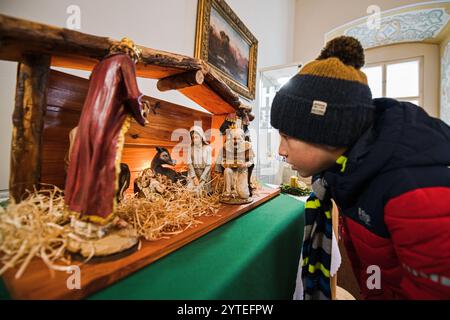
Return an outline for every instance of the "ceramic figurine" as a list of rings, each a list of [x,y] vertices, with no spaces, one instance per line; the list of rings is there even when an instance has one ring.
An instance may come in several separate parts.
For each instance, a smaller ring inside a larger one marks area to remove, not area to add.
[[[140,55],[140,51],[131,40],[124,38],[121,42],[111,46],[109,54],[95,66],[90,76],[89,87],[80,118],[77,131],[69,157],[70,161],[68,169],[65,187],[65,202],[68,209],[80,216],[73,224],[75,231],[102,229],[109,230],[115,226],[123,227],[126,223],[115,217],[115,213],[119,188],[120,165],[125,132],[128,130],[132,117],[143,127],[146,123],[146,114],[149,109],[147,103],[141,101],[142,94],[138,88],[135,67]],[[102,251],[100,247],[106,248],[103,240],[96,250],[94,255],[102,255],[124,250],[132,243],[137,243],[137,238],[131,237],[119,242],[114,236],[114,243],[109,243],[106,249]],[[95,232],[96,235],[103,234],[108,234],[108,232]]]
[[[124,197],[126,190],[129,188],[131,176],[130,170],[127,164],[123,163],[120,163],[119,180],[118,178],[119,183],[119,187],[117,191],[116,198],[118,202],[122,201]],[[69,149],[65,157],[65,165],[66,173],[70,163],[70,156],[78,129],[78,127],[74,127],[69,134]]]
[[[148,200],[152,200],[152,194],[156,193],[163,194],[167,187],[156,178],[156,174],[154,172],[151,168],[148,168],[143,170],[135,180],[134,183],[134,193],[140,198],[145,198]]]
[[[128,189],[130,185],[131,175],[130,169],[126,163],[120,163],[119,177],[118,181],[119,185],[116,195],[117,202],[121,202],[124,198],[126,190]]]
[[[226,130],[232,127],[238,128],[242,128],[244,132],[245,136],[245,140],[251,143],[250,133],[249,128],[250,122],[254,120],[255,116],[251,111],[252,109],[249,107],[242,107],[237,109],[235,113],[228,114],[225,120],[220,127],[220,131],[222,135],[226,135]],[[253,163],[248,169],[248,183],[251,196],[255,188],[252,183],[252,176],[253,170],[255,166]]]
[[[218,157],[218,163],[223,170],[225,185],[225,189],[221,197],[220,201],[229,204],[240,204],[252,202],[248,180],[248,168],[254,164],[254,155],[250,141],[245,141],[245,132],[240,128],[236,128],[232,127],[227,130],[226,141]]]
[[[193,126],[190,130],[190,135],[191,141],[187,160],[188,168],[188,188],[197,192],[199,194],[201,190],[205,190],[208,193],[212,192],[210,183],[211,179],[212,155],[212,151],[211,147],[207,141],[203,129],[199,126]]]
[[[186,177],[180,173],[170,168],[164,167],[163,165],[176,166],[176,161],[171,158],[170,152],[166,148],[160,147],[156,147],[157,153],[152,160],[151,164],[151,168],[155,174],[160,174],[166,176],[174,183],[179,181],[183,184],[187,183],[186,182]]]
[[[225,120],[222,124],[220,128],[220,132],[224,135],[226,134],[226,130],[232,126],[244,129],[245,136],[249,136],[249,128],[250,122],[254,120],[255,116],[251,111],[252,109],[249,107],[242,107],[237,109],[235,113],[228,114]]]
[[[64,161],[65,161],[65,169],[67,173],[71,157],[71,153],[73,148],[74,143],[78,128],[78,126],[77,126],[72,129],[71,130],[69,134],[69,148],[67,153],[66,153]]]

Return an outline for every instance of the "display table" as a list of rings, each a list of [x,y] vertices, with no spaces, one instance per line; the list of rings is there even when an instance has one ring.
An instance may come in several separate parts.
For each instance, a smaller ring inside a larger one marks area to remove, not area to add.
[[[228,223],[120,281],[90,296],[89,299],[291,299],[293,295],[303,233],[303,222],[304,203],[288,196],[281,195]],[[0,299],[10,299],[9,295],[1,282],[0,287]]]

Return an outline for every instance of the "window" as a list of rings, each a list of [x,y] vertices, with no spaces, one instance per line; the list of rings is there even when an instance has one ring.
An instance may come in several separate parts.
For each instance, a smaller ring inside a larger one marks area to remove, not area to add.
[[[289,65],[267,68],[260,70],[259,83],[259,88],[258,111],[256,115],[256,120],[258,128],[257,148],[257,158],[256,173],[260,182],[271,184],[280,184],[280,167],[287,165],[282,161],[278,154],[278,150],[280,138],[277,130],[271,127],[270,122],[270,118],[271,106],[276,93],[282,86],[288,82],[290,78],[298,72],[298,64]],[[293,170],[291,175],[296,174]]]
[[[363,68],[363,71],[367,76],[370,89],[371,89],[373,98],[376,98],[383,97],[383,68],[380,64],[380,66],[375,66],[371,67]]]
[[[417,105],[422,105],[423,98],[422,95],[422,70],[422,58],[415,58],[413,59],[394,61],[369,65],[361,70],[367,74],[369,86],[372,92],[373,98],[384,97],[388,97],[403,101],[407,101]]]

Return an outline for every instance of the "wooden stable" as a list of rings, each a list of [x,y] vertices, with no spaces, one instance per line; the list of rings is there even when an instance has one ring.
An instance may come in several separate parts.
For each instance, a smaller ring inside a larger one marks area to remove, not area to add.
[[[91,71],[96,64],[108,53],[109,48],[116,40],[0,15],[0,60],[18,61],[17,85],[14,110],[11,154],[10,195],[14,200],[21,200],[26,190],[42,183],[48,183],[63,187],[65,179],[64,159],[69,147],[68,132],[78,124],[79,119],[88,87],[88,80],[52,70],[51,66]],[[144,128],[133,122],[126,136],[122,162],[129,164],[133,179],[139,171],[150,165],[155,146],[174,147],[178,142],[171,139],[172,131],[176,128],[188,129],[197,121],[201,121],[203,129],[218,129],[228,114],[243,106],[239,98],[203,60],[138,46],[142,52],[142,59],[136,66],[138,77],[158,79],[157,88],[162,91],[177,90],[210,112],[201,112],[146,96],[155,111],[148,116],[149,124]],[[237,206],[223,205],[218,216],[201,218],[202,224],[170,239],[153,242],[143,241],[141,250],[115,261],[83,265],[82,290],[68,290],[66,286],[67,273],[57,272],[52,277],[43,261],[35,258],[21,279],[14,279],[15,269],[5,272],[3,279],[13,298],[37,299],[56,298],[82,298],[120,279],[184,245],[219,226],[277,195],[280,190],[262,189],[251,204]]]
[[[41,182],[42,136],[48,104],[47,100],[48,84],[52,66],[91,71],[98,61],[106,56],[111,45],[117,42],[116,40],[82,33],[75,31],[46,25],[6,16],[0,14],[0,60],[19,61],[13,124],[13,131],[11,161],[10,194],[14,199],[20,199],[26,190]],[[235,111],[242,104],[239,98],[204,61],[190,57],[138,46],[142,53],[142,58],[136,67],[138,77],[158,79],[158,87],[162,90],[175,89],[212,113],[211,123],[213,128],[218,128],[227,114]]]
[[[77,126],[89,84],[89,80],[50,69],[48,78],[47,101],[43,132],[40,182],[55,185],[64,189],[65,177],[65,164],[62,160],[66,157],[69,146],[69,133],[71,129]],[[125,136],[125,142],[122,155],[122,162],[127,164],[131,170],[131,182],[140,171],[150,166],[151,160],[156,153],[155,147],[159,146],[167,148],[170,152],[179,141],[171,141],[173,128],[184,129],[185,135],[179,138],[187,141],[189,128],[196,122],[201,122],[202,126],[205,131],[211,128],[213,115],[150,97],[144,95],[143,99],[149,101],[155,110],[148,117],[149,123],[144,128],[134,121]],[[177,170],[186,170],[183,165],[177,166]],[[127,192],[133,192],[132,184]]]

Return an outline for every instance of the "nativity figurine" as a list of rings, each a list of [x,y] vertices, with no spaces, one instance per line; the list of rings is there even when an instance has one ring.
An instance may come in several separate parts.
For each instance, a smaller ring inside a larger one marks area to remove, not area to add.
[[[179,172],[165,165],[172,166],[172,167],[176,165],[176,161],[172,159],[171,155],[168,149],[163,147],[156,147],[156,153],[151,162],[151,167],[142,170],[134,182],[134,194],[139,198],[144,198],[151,201],[154,197],[155,194],[162,194],[166,191],[167,185],[170,182],[175,184],[186,185],[186,176]]]
[[[165,166],[167,165],[174,167],[176,164],[176,160],[172,159],[171,155],[168,149],[163,147],[156,147],[157,152],[151,162],[151,168],[155,174],[159,174],[166,177],[170,179],[172,183],[181,183],[182,185],[186,185],[186,177],[181,173],[175,170]]]
[[[211,184],[212,154],[212,149],[206,139],[206,136],[201,126],[193,126],[190,130],[190,138],[191,140],[187,159],[188,169],[188,189],[193,190],[196,194],[200,194],[203,189],[208,194],[212,192]]]
[[[163,194],[166,190],[166,185],[158,179],[154,171],[150,168],[147,168],[140,172],[140,173],[134,182],[134,191],[135,195],[139,198],[144,198],[150,201],[154,199],[155,192],[157,194]]]
[[[118,181],[119,185],[116,195],[117,202],[121,202],[124,198],[126,192],[130,185],[131,175],[130,169],[126,163],[120,163],[119,177]],[[78,129],[78,127],[74,127],[69,134],[69,149],[66,153],[64,163],[65,161],[65,166],[66,174],[70,163],[70,157],[73,146]]]
[[[146,118],[149,108],[148,103],[141,101],[142,95],[138,88],[135,66],[140,56],[140,51],[130,39],[124,38],[120,42],[112,45],[108,55],[95,66],[90,76],[89,87],[80,118],[70,155],[65,187],[65,201],[67,208],[78,216],[72,224],[76,233],[89,237],[86,233],[92,232],[94,238],[100,238],[98,248],[95,243],[89,244],[96,249],[94,255],[103,255],[110,254],[124,250],[139,240],[133,235],[126,237],[121,229],[119,238],[112,234],[113,241],[104,240],[99,235],[105,236],[114,231],[115,227],[122,228],[127,224],[115,216],[119,188],[120,166],[125,133],[129,129],[132,117],[143,127],[147,122]]]
[[[252,111],[251,107],[241,105],[236,111],[236,112],[228,114],[224,121],[220,127],[220,131],[222,135],[226,136],[227,130],[233,128],[239,128],[243,129],[245,137],[245,141],[251,142],[250,132],[249,128],[250,122],[255,119],[255,115],[250,111]],[[255,166],[253,163],[248,169],[248,183],[250,192],[250,196],[252,196],[253,192],[256,188],[256,183],[253,183],[252,174]]]
[[[217,161],[216,171],[223,171],[224,179],[224,190],[221,196],[220,200],[222,203],[233,204],[243,204],[252,202],[248,180],[248,170],[254,163],[254,154],[251,143],[245,140],[245,134],[242,128],[236,128],[232,126],[226,133],[226,140],[222,149],[219,154]]]

